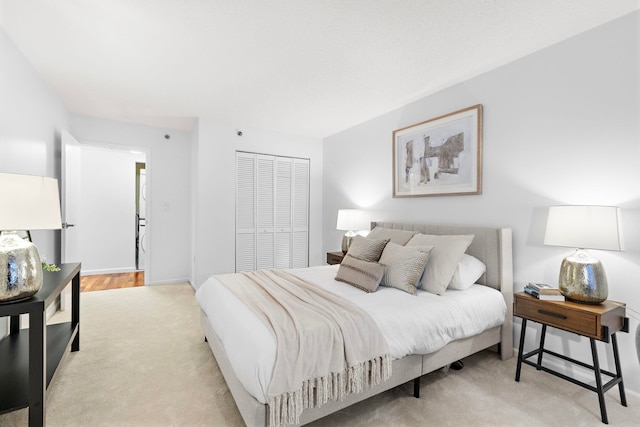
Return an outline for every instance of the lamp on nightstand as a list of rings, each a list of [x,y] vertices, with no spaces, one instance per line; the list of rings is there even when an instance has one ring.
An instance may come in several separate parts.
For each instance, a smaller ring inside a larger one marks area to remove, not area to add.
[[[342,252],[346,254],[353,238],[356,234],[355,231],[364,230],[368,228],[367,219],[365,214],[363,211],[355,209],[340,209],[338,213],[336,229],[339,230],[347,231],[343,237],[342,242]]]
[[[608,285],[604,268],[599,260],[588,253],[585,249],[594,249],[623,251],[622,232],[619,208],[610,206],[555,206],[549,208],[544,244],[549,245],[571,247],[578,248],[573,255],[568,256],[562,261],[559,278],[559,290],[568,299],[575,302],[590,304],[597,304],[607,299],[608,293]]]
[[[61,214],[57,179],[51,178],[16,174],[0,173],[0,231],[0,289],[0,302],[13,301],[27,298],[37,293],[42,286],[43,280],[42,266],[39,254],[35,245],[18,235],[19,230],[56,229],[61,229]]]

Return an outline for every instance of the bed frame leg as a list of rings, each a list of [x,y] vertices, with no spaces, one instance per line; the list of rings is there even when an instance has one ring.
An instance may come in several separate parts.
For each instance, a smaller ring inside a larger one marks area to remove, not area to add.
[[[413,393],[415,398],[420,398],[420,383],[421,377],[418,377],[414,379],[414,393]]]

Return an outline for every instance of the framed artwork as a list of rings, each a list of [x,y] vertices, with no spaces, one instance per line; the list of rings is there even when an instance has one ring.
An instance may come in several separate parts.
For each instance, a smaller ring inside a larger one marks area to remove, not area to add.
[[[393,131],[393,197],[407,197],[457,195],[474,195],[481,194],[482,185],[482,105],[476,105],[397,130]]]

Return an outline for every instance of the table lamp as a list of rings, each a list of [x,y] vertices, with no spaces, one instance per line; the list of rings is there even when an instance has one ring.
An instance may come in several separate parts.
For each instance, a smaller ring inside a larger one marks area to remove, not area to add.
[[[611,206],[555,206],[549,208],[544,244],[577,248],[575,253],[565,258],[561,264],[558,285],[561,293],[569,300],[576,302],[590,304],[598,304],[607,299],[608,293],[608,285],[604,268],[600,261],[587,252],[586,249],[596,249],[622,251],[623,247],[620,208]]]
[[[16,174],[0,173],[0,231],[0,279],[0,302],[14,301],[28,298],[37,293],[42,286],[43,280],[42,264],[36,246],[31,242],[20,237],[17,232],[23,230],[50,229],[61,229],[61,214],[57,179],[51,178]]]
[[[343,237],[342,242],[342,252],[346,254],[353,238],[356,234],[355,231],[364,230],[368,228],[367,219],[363,211],[355,209],[339,209],[337,220],[337,230],[347,231]]]

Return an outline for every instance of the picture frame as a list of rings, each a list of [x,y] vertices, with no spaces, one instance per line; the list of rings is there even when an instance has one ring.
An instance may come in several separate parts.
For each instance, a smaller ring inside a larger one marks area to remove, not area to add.
[[[483,106],[479,104],[393,131],[393,198],[408,197],[464,195],[479,195],[482,191],[482,118]]]

